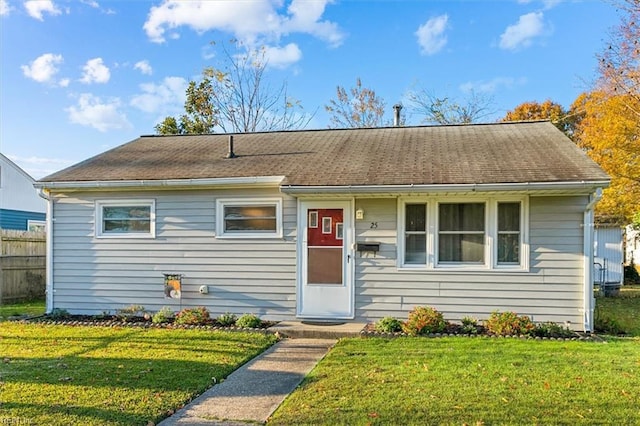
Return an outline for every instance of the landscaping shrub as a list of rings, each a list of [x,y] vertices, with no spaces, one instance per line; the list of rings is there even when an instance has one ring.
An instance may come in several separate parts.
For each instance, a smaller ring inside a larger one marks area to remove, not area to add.
[[[262,322],[258,316],[251,314],[244,314],[237,319],[235,323],[236,327],[247,328],[258,328],[261,326]]]
[[[629,265],[624,265],[624,281],[625,285],[640,284],[640,274],[632,261]]]
[[[447,324],[442,314],[432,307],[417,306],[409,313],[408,320],[402,324],[402,330],[406,333],[412,335],[418,335],[434,333],[438,333],[444,331]]]
[[[535,328],[534,324],[528,316],[520,316],[513,312],[504,312],[494,311],[486,322],[486,326],[489,332],[499,335],[528,335],[532,334]]]
[[[375,325],[375,330],[381,333],[393,333],[398,332],[402,330],[402,322],[398,319],[388,316],[378,321]]]
[[[478,323],[476,319],[468,316],[466,316],[461,319],[462,324],[460,329],[461,333],[466,334],[478,334]]]
[[[170,307],[164,306],[166,307],[163,307],[152,316],[152,322],[156,324],[158,324],[170,322],[174,315],[172,310]]]
[[[52,310],[52,312],[47,316],[53,320],[59,320],[68,319],[70,316],[69,312],[64,309],[56,308]]]
[[[232,326],[236,323],[237,319],[237,315],[227,312],[226,313],[219,315],[217,319],[217,323],[221,326],[226,326],[224,327]]]
[[[545,322],[536,325],[533,331],[533,335],[540,337],[574,337],[575,333],[567,327],[564,327],[556,323],[552,322]]]
[[[146,313],[145,308],[140,305],[130,305],[130,306],[116,310],[116,317],[121,320],[125,322],[131,321],[137,318],[144,317]]]
[[[174,323],[180,325],[203,325],[207,324],[210,320],[210,315],[208,310],[204,307],[197,307],[193,308],[186,308],[177,313],[175,317]]]

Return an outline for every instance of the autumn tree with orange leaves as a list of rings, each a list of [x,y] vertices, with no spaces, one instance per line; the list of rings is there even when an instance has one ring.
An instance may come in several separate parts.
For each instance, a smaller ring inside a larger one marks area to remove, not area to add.
[[[534,101],[522,103],[507,113],[501,121],[505,122],[514,121],[541,120],[549,120],[557,127],[566,134],[570,136],[573,132],[573,123],[563,106],[548,99],[542,103]]]
[[[602,200],[597,206],[597,213],[629,224],[640,211],[640,0],[619,0],[617,5],[622,14],[620,25],[612,31],[608,45],[599,56],[599,78],[593,91],[581,95],[572,105],[571,114],[577,121],[574,139],[612,178],[611,186],[606,189]]]

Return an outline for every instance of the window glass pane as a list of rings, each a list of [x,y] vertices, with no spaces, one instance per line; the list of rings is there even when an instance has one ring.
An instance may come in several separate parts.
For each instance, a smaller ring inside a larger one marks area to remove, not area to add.
[[[275,218],[276,214],[276,205],[270,206],[225,206],[225,219],[250,218]]]
[[[224,206],[224,232],[237,233],[247,232],[258,233],[262,232],[267,233],[275,232],[277,227],[276,212],[276,206],[272,205],[262,206],[259,205],[255,206]]]
[[[516,264],[519,263],[519,234],[498,234],[498,263],[512,263]]]
[[[498,203],[498,231],[520,231],[520,203]]]
[[[103,228],[102,232],[107,233],[147,233],[151,232],[151,206],[102,206]]]
[[[426,235],[422,234],[407,234],[405,240],[405,257],[404,264],[426,264]]]
[[[426,226],[425,224],[426,220],[426,205],[422,204],[407,204],[405,208],[406,227],[406,231],[426,231]]]
[[[441,234],[439,237],[439,262],[455,262],[484,263],[484,234]]]
[[[463,203],[458,204],[439,204],[439,225],[440,231],[484,231],[484,213],[485,207],[484,203]]]

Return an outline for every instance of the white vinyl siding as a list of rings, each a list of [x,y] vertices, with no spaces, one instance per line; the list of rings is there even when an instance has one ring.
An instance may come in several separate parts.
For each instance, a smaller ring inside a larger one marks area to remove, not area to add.
[[[94,204],[97,199],[122,197],[122,193],[76,193],[68,195],[54,195],[53,247],[54,307],[68,310],[74,313],[98,314],[135,304],[143,305],[147,310],[155,311],[167,305],[177,312],[180,308],[202,306],[209,308],[213,317],[228,311],[236,314],[253,313],[263,318],[277,320],[295,316],[296,252],[296,199],[280,195],[277,190],[256,189],[236,190],[153,191],[156,211],[156,239],[103,239],[94,237]],[[269,198],[277,194],[282,201],[282,239],[245,238],[241,240],[216,238],[216,200],[220,198]],[[164,273],[184,274],[182,300],[164,298]],[[131,192],[130,199],[142,199],[150,193]],[[203,285],[208,286],[209,294],[199,294],[199,288]]]

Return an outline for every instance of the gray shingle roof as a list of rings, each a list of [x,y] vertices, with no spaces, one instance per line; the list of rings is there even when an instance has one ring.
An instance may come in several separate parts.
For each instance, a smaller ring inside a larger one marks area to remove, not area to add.
[[[144,136],[44,178],[41,182],[147,180],[218,178],[257,176],[285,176],[284,185],[306,186],[441,184],[556,182],[597,181],[608,180],[608,176],[561,132],[548,122],[518,122],[470,125],[399,127],[364,129],[286,131],[280,132],[236,134],[234,140],[236,158],[227,159],[228,135],[220,134],[184,136]]]

